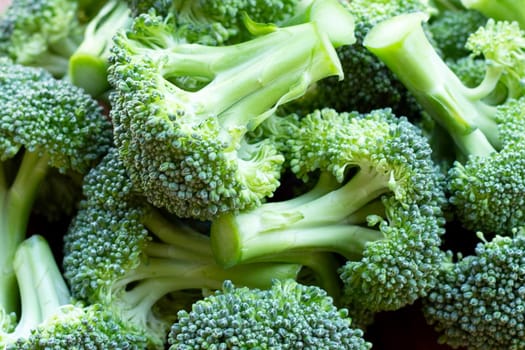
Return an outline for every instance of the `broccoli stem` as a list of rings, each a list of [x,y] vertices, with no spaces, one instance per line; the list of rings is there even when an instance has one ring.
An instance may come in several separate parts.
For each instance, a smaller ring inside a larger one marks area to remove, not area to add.
[[[525,29],[525,1],[521,0],[496,0],[498,1],[490,0],[461,0],[462,4],[467,8],[476,10],[488,17],[498,20],[517,21],[522,29]]]
[[[70,303],[70,293],[58,267],[52,252],[48,244],[44,238],[38,235],[34,235],[24,241],[19,245],[14,258],[13,265],[19,287],[21,302],[21,316],[14,332],[8,335],[14,340],[23,337],[29,336],[31,330],[50,317],[58,312],[61,306],[65,305]]]
[[[292,251],[310,250],[312,249],[336,252],[350,259],[359,258],[367,242],[384,238],[379,230],[348,224],[346,219],[370,204],[389,190],[389,174],[380,174],[374,169],[363,167],[345,184],[338,189],[330,191],[317,197],[320,187],[312,189],[313,194],[305,194],[295,199],[278,203],[270,203],[254,210],[236,215],[224,214],[212,222],[211,239],[213,250],[217,260],[222,266],[229,267],[242,262],[253,262],[267,255],[277,255]]]
[[[110,87],[107,77],[108,59],[113,35],[119,30],[126,27],[131,21],[130,10],[126,3],[120,0],[113,0],[106,3],[96,16],[89,22],[84,32],[84,37],[82,42],[70,57],[69,64],[69,69],[68,74],[72,83],[83,88],[93,96],[98,96]]]
[[[2,268],[0,275],[0,304],[6,312],[16,312],[18,308],[19,298],[16,291],[16,278],[13,266],[13,261],[16,250],[19,244],[24,240],[31,210],[39,186],[43,180],[48,170],[48,162],[49,158],[45,155],[41,156],[34,152],[25,151],[16,176],[9,188],[4,187],[2,193],[1,209],[2,217],[0,225],[1,229],[0,235],[2,240],[2,253],[0,256],[0,265]],[[4,184],[6,180],[4,177]]]
[[[207,47],[196,45],[177,45],[166,53],[167,62],[161,69],[165,77],[173,78],[178,75],[199,77],[214,77],[210,83],[198,91],[189,94],[192,104],[202,106],[197,115],[188,122],[195,124],[201,123],[212,115],[218,116],[226,131],[238,128],[254,128],[269,115],[268,111],[280,104],[299,96],[305,92],[309,81],[315,81],[323,77],[334,75],[342,76],[340,63],[333,47],[313,23],[279,29],[267,35],[236,45],[220,47]],[[296,82],[294,87],[290,92],[289,87],[291,82]],[[171,83],[165,87],[166,91],[172,90]],[[291,56],[288,52],[295,52]],[[226,61],[224,57],[231,58]],[[196,49],[200,54],[195,54]]]
[[[440,124],[446,129],[463,155],[476,155],[485,156],[498,150],[501,146],[497,125],[494,119],[495,107],[486,104],[481,100],[492,93],[503,71],[498,67],[489,68],[483,81],[479,86],[472,88],[467,88],[450,69],[437,53],[426,37],[421,24],[428,16],[421,13],[412,13],[398,16],[383,22],[373,28],[365,38],[364,45],[390,68],[413,94],[426,111]]]

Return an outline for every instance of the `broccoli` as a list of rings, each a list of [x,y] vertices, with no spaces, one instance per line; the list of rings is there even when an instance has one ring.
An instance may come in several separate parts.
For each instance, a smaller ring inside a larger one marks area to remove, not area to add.
[[[0,239],[2,243],[0,258],[0,305],[9,313],[17,310],[17,296],[13,293],[16,284],[12,264],[13,256],[18,245],[24,238],[35,198],[50,167],[63,172],[69,171],[85,174],[108,149],[112,141],[111,125],[102,112],[102,108],[85,92],[65,81],[57,81],[44,69],[21,66],[4,57],[0,59],[0,193],[2,200]]]
[[[475,254],[460,258],[457,262],[450,262],[441,272],[437,284],[424,300],[423,311],[428,323],[434,326],[441,335],[439,341],[455,348],[462,347],[472,350],[524,349],[525,345],[525,290],[522,282],[525,277],[524,261],[525,251],[525,236],[522,228],[512,230],[508,236],[497,236],[488,242],[482,234],[478,234],[482,241],[476,246]]]
[[[176,219],[151,206],[134,189],[116,150],[112,148],[98,165],[85,177],[83,190],[85,198],[65,237],[64,275],[70,286],[74,297],[89,303],[100,304],[113,313],[119,315],[120,319],[131,327],[141,329],[153,348],[161,348],[168,328],[173,321],[171,314],[165,315],[155,304],[172,292],[190,289],[219,289],[224,280],[228,279],[242,285],[264,288],[269,286],[273,278],[284,279],[297,277],[300,266],[292,264],[248,264],[225,270],[215,263],[208,237]]]
[[[108,60],[113,37],[117,31],[124,30],[130,25],[132,20],[130,10],[125,1],[119,0],[109,0],[86,25],[83,34],[82,40],[78,46],[69,58],[68,75],[68,79],[74,84],[81,87],[93,96],[99,96],[110,88],[107,77]]]
[[[473,9],[482,13],[486,16],[498,20],[513,21],[517,21],[522,28],[525,29],[525,1],[521,0],[496,0],[498,1],[490,0],[461,0],[462,4],[468,9]]]
[[[458,59],[469,55],[470,51],[465,47],[468,37],[480,27],[486,23],[487,18],[477,11],[471,10],[446,10],[439,13],[431,18],[428,27],[436,47],[445,59]]]
[[[418,106],[413,106],[415,102],[404,87],[383,63],[372,54],[362,45],[364,37],[375,24],[385,19],[403,13],[419,11],[426,11],[433,14],[433,10],[425,0],[344,0],[347,10],[355,17],[355,28],[356,44],[339,47],[337,51],[340,58],[344,73],[344,80],[334,77],[320,80],[304,99],[300,100],[297,108],[309,111],[329,107],[342,112],[355,110],[364,113],[374,109],[386,107],[392,108],[396,113],[407,114],[419,114]]]
[[[14,350],[59,349],[73,348],[78,349],[143,349],[146,343],[145,338],[136,329],[128,328],[113,315],[99,305],[93,305],[85,306],[72,300],[69,291],[47,242],[42,236],[34,235],[21,243],[17,248],[13,263],[21,297],[21,315],[18,321],[12,318],[5,318],[0,320],[0,345],[3,349]]]
[[[196,42],[213,46],[237,43],[248,39],[253,36],[246,28],[244,23],[246,15],[252,21],[260,23],[280,23],[289,19],[297,14],[305,4],[313,0],[302,1],[298,0],[255,0],[230,0],[226,1],[210,0],[194,1],[188,0],[162,1],[141,1],[127,0],[135,17],[154,9],[156,14],[165,17],[173,16],[176,27],[183,27],[186,32],[186,37],[189,42]]]
[[[223,289],[195,303],[190,312],[180,310],[177,322],[172,325],[168,338],[170,350],[183,349],[202,349],[207,348],[228,349],[232,348],[239,349],[337,349],[360,350],[370,349],[372,345],[364,340],[362,330],[351,328],[351,320],[346,309],[337,309],[325,291],[315,286],[304,286],[292,280],[274,282],[269,290],[264,290],[235,287],[230,281],[225,281]]]
[[[217,262],[227,267],[242,263],[260,261],[280,261],[282,255],[292,252],[327,251],[340,254],[348,260],[339,273],[345,285],[344,302],[355,308],[363,307],[372,311],[393,310],[409,304],[428,291],[437,273],[434,267],[443,259],[439,247],[444,223],[441,208],[445,201],[442,177],[431,160],[431,151],[427,141],[418,129],[403,118],[398,118],[388,109],[376,110],[368,114],[350,113],[339,113],[331,109],[324,109],[300,118],[296,116],[270,118],[262,126],[286,152],[290,168],[301,179],[317,176],[317,184],[308,192],[284,201],[268,202],[257,208],[237,214],[224,213],[212,221],[211,240]]]
[[[282,168],[283,157],[271,142],[248,143],[244,136],[272,114],[277,107],[304,94],[309,85],[329,75],[343,75],[333,45],[353,43],[353,18],[335,1],[314,1],[309,8],[310,22],[281,28],[249,22],[251,29],[262,34],[254,39],[235,45],[217,47],[180,43],[177,30],[158,17],[143,14],[135,20],[131,31],[116,36],[109,76],[115,91],[111,96],[112,107],[111,115],[115,125],[115,142],[133,183],[153,205],[164,208],[182,218],[210,219],[221,213],[257,207],[277,189]]]
[[[86,4],[82,9],[77,1],[67,0],[46,0],[30,1],[14,1],[0,17],[0,55],[7,56],[22,65],[41,67],[49,71],[57,78],[67,77],[73,84],[81,87],[94,96],[98,96],[109,88],[106,71],[109,52],[109,47],[112,43],[112,38],[116,31],[124,29],[131,22],[130,11],[125,1],[119,0],[108,0],[100,9],[100,4]],[[82,18],[84,13],[97,11],[94,17]]]
[[[429,115],[445,128],[458,149],[457,160],[448,172],[448,190],[458,218],[467,229],[475,228],[487,232],[503,234],[523,220],[525,205],[522,195],[525,181],[525,152],[521,144],[525,134],[523,126],[525,102],[523,80],[525,76],[525,35],[515,22],[496,22],[491,19],[468,38],[467,46],[475,56],[482,55],[487,63],[483,81],[475,87],[467,87],[449,68],[436,52],[424,35],[421,23],[427,16],[420,13],[398,16],[379,25],[369,33],[364,44],[391,68],[413,93]]]
[[[0,16],[0,55],[9,57],[19,64],[42,67],[59,77],[63,76],[67,73],[69,57],[75,51],[82,39],[83,26],[76,20],[76,1],[66,0],[18,0],[12,2]]]

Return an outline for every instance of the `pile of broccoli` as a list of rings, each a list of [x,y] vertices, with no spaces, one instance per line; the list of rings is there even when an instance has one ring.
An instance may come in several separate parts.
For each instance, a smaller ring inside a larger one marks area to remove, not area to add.
[[[444,347],[474,350],[525,349],[525,43],[525,2],[514,0],[148,0],[20,0],[0,9],[0,349],[336,349],[367,350],[377,346],[373,330],[379,317],[409,308],[416,310]]]

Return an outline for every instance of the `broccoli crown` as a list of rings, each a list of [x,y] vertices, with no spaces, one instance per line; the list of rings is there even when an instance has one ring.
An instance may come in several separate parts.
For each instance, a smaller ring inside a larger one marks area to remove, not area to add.
[[[478,243],[474,255],[462,258],[456,263],[450,265],[442,271],[437,284],[424,301],[424,313],[427,320],[436,330],[442,334],[439,340],[454,347],[465,347],[469,349],[521,349],[525,347],[525,320],[524,316],[525,304],[525,292],[522,281],[525,276],[523,267],[524,261],[525,239],[520,228],[519,232],[513,231],[513,237],[496,236],[492,241]]]
[[[503,143],[502,149],[487,156],[471,156],[465,164],[456,162],[449,172],[449,178],[447,189],[450,194],[450,201],[456,208],[456,212],[465,228],[503,234],[523,222],[525,206],[523,195],[525,188],[525,153],[522,147],[525,135],[524,124],[522,120],[525,115],[525,97],[518,100],[511,100],[499,107],[495,117],[498,121],[499,133]]]
[[[66,0],[22,0],[13,2],[0,17],[0,53],[11,58],[16,62],[24,65],[39,66],[44,67],[56,75],[60,76],[67,72],[67,59],[74,50],[82,33],[82,27],[78,22],[76,18],[77,5],[76,1]]]
[[[272,278],[295,278],[299,267],[291,264],[268,264],[248,265],[225,271],[215,263],[207,237],[150,207],[143,198],[133,188],[116,150],[112,149],[102,161],[85,177],[84,188],[85,200],[81,202],[80,209],[70,226],[65,239],[64,275],[69,282],[74,296],[90,303],[100,303],[119,316],[122,321],[132,327],[143,330],[151,346],[161,348],[166,331],[172,321],[171,314],[167,315],[154,306],[170,293],[188,289],[219,288],[226,277],[244,285],[266,286]]]
[[[469,10],[446,10],[439,13],[435,18],[431,18],[428,28],[437,47],[445,58],[458,59],[462,57],[468,56],[471,52],[465,47],[468,37],[480,27],[486,23],[487,18],[477,11]]]
[[[344,46],[337,49],[345,74],[345,80],[338,81],[334,78],[329,78],[319,82],[311,99],[306,100],[308,104],[313,104],[313,108],[331,107],[341,112],[346,111],[356,110],[364,113],[376,108],[390,107],[394,109],[396,113],[411,114],[416,114],[419,108],[413,107],[415,102],[403,85],[386,66],[363,46],[363,39],[373,26],[383,20],[400,14],[421,11],[433,11],[425,0],[394,0],[353,0],[346,2],[348,10],[354,17],[356,25],[355,29],[356,43],[350,46]]]
[[[63,306],[51,317],[37,327],[25,338],[20,338],[6,346],[6,350],[32,350],[63,349],[115,349],[138,350],[147,348],[147,338],[137,330],[132,328],[127,324],[121,321],[113,314],[101,305],[94,305],[86,306],[70,304]]]
[[[226,214],[212,221],[212,242],[216,258],[227,266],[241,262],[273,257],[277,260],[280,254],[292,251],[331,251],[342,255],[349,260],[341,272],[341,277],[346,285],[347,303],[359,305],[376,311],[396,309],[412,302],[428,290],[436,273],[435,265],[443,258],[439,248],[444,221],[441,208],[446,201],[444,194],[444,180],[432,162],[430,146],[420,130],[403,118],[396,118],[389,109],[376,110],[368,114],[338,113],[332,109],[322,109],[301,118],[269,119],[262,126],[268,134],[274,133],[276,141],[289,161],[290,168],[298,177],[307,180],[312,176],[318,176],[318,183],[312,190],[288,200],[267,203],[258,208],[235,215]]]
[[[42,69],[27,67],[15,64],[7,59],[1,59],[0,64],[0,138],[0,160],[4,161],[13,157],[22,149],[49,157],[49,165],[62,171],[73,170],[85,174],[97,159],[106,152],[112,142],[111,126],[98,103],[82,90],[65,81],[56,80],[48,73]]]
[[[270,289],[264,290],[235,287],[231,282],[226,281],[222,290],[195,303],[190,312],[180,310],[177,322],[173,324],[168,339],[170,349],[217,348],[239,348],[320,349],[370,349],[372,345],[364,340],[362,331],[351,327],[351,320],[346,309],[336,309],[331,298],[319,287],[302,285],[290,280],[274,283]]]
[[[112,115],[115,126],[115,142],[133,182],[153,205],[164,208],[180,217],[209,219],[223,212],[236,211],[256,207],[278,187],[283,159],[272,143],[264,141],[253,144],[246,142],[245,134],[266,119],[279,105],[303,95],[310,84],[327,76],[341,74],[338,58],[325,33],[313,22],[281,28],[272,28],[272,32],[237,45],[217,47],[180,43],[175,30],[159,20],[145,14],[136,19],[130,33],[117,35],[109,75],[116,91],[112,96]],[[353,35],[345,31],[346,38],[353,41]]]

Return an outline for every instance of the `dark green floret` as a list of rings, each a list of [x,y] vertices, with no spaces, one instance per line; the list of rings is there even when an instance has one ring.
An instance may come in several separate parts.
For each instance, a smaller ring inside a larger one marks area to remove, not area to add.
[[[301,117],[293,116],[282,119],[278,117],[268,119],[262,127],[281,144],[293,172],[301,179],[315,178],[318,182],[310,191],[287,200],[266,203],[255,209],[237,214],[223,214],[212,222],[211,236],[214,252],[218,261],[225,266],[254,261],[278,261],[292,252],[303,254],[313,251],[325,251],[338,253],[348,260],[340,272],[345,286],[345,299],[354,309],[365,308],[373,311],[397,309],[414,301],[432,286],[437,272],[435,267],[442,257],[439,248],[444,221],[441,208],[445,201],[442,178],[431,160],[431,151],[426,139],[418,129],[404,118],[397,118],[387,109],[373,111],[369,114],[339,113],[329,108]]]
[[[366,350],[371,348],[371,344],[364,340],[362,331],[351,327],[351,320],[346,309],[339,309],[333,305],[332,299],[320,287],[303,285],[291,280],[275,281],[269,290],[262,290],[236,287],[229,281],[225,282],[222,290],[195,303],[190,312],[184,311],[179,312],[177,321],[171,328],[168,339],[170,350],[183,349],[202,349],[206,348],[227,349],[330,349]]]
[[[455,348],[462,347],[472,350],[525,349],[525,288],[522,283],[525,276],[525,239],[522,228],[511,232],[507,237],[497,236],[490,241],[484,240],[477,245],[474,255],[463,257],[456,263],[451,263],[441,273],[437,284],[424,301],[424,313],[427,320],[441,335],[439,341]]]
[[[425,36],[421,24],[426,16],[420,13],[399,16],[381,24],[371,31],[364,43],[396,73],[432,118],[445,129],[454,142],[457,149],[457,160],[448,175],[450,202],[455,206],[459,219],[466,228],[504,235],[522,219],[525,204],[522,199],[525,169],[522,165],[525,153],[521,144],[525,135],[523,126],[525,102],[524,98],[525,58],[525,32],[520,29],[517,23],[488,21],[468,38],[467,47],[475,57],[483,57],[486,65],[483,80],[474,87],[467,86],[445,63]]]
[[[180,217],[210,219],[221,213],[238,211],[258,206],[277,189],[282,168],[283,157],[272,143],[265,140],[255,143],[248,143],[245,135],[271,115],[278,106],[303,95],[309,86],[318,80],[331,75],[342,75],[340,64],[333,46],[354,42],[352,17],[334,1],[314,1],[310,8],[309,17],[305,23],[282,28],[251,23],[251,29],[261,34],[254,39],[236,45],[216,47],[181,43],[178,36],[180,32],[157,17],[143,15],[136,19],[132,31],[116,35],[109,75],[116,92],[112,96],[112,116],[115,126],[115,142],[133,183],[153,205],[164,208]]]
[[[50,168],[55,168],[62,172],[75,172],[81,175],[85,174],[108,149],[112,141],[111,125],[102,112],[102,108],[85,92],[67,82],[55,80],[49,73],[42,69],[21,66],[3,57],[0,61],[0,194],[1,200],[0,239],[2,243],[0,258],[2,269],[0,276],[0,305],[8,312],[16,311],[18,306],[12,260],[17,246],[25,237],[31,211],[38,192]]]
[[[0,345],[3,349],[14,350],[75,349],[144,349],[147,339],[134,329],[127,327],[107,310],[97,305],[85,306],[74,301],[71,297],[69,291],[47,242],[42,236],[33,235],[18,246],[13,262],[21,298],[21,313],[18,321],[13,320],[6,325],[5,319],[0,320]]]
[[[273,278],[284,279],[297,277],[300,266],[291,264],[249,264],[226,270],[215,263],[208,236],[202,234],[192,227],[150,206],[143,197],[135,192],[123,165],[118,158],[116,149],[112,149],[104,159],[85,177],[84,192],[86,200],[82,202],[79,212],[73,221],[65,238],[65,254],[64,263],[65,275],[76,298],[92,303],[102,304],[104,308],[119,316],[120,320],[130,327],[140,329],[148,340],[150,348],[161,349],[168,327],[173,321],[173,312],[165,313],[157,307],[168,294],[185,290],[219,289],[226,278],[242,285],[264,288],[269,286]]]

